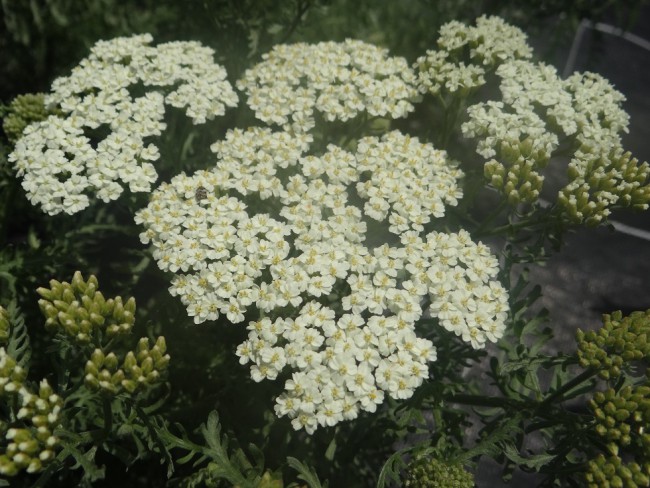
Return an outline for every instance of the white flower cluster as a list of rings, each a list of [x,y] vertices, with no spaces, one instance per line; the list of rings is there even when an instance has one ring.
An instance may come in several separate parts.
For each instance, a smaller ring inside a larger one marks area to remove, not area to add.
[[[387,50],[356,40],[347,40],[341,43],[325,42],[314,44],[299,43],[288,45],[279,45],[263,56],[263,61],[247,71],[237,83],[237,87],[248,95],[248,104],[255,112],[257,118],[267,123],[277,124],[286,130],[291,128],[296,132],[305,132],[314,126],[314,110],[319,111],[327,121],[346,121],[365,111],[372,116],[396,118],[404,117],[414,109],[412,102],[419,96],[414,84],[415,76],[404,57],[388,57]]]
[[[545,115],[550,124],[549,128],[565,136],[578,135],[583,142],[604,140],[608,150],[614,140],[620,145],[619,133],[628,131],[629,117],[620,104],[626,99],[621,93],[615,90],[607,80],[595,73],[575,73],[566,80],[562,80],[554,67],[545,64],[519,60],[505,63],[498,68],[496,73],[501,80],[500,86],[503,102],[512,108],[528,110],[536,108]]]
[[[394,131],[383,136],[381,140],[375,137],[367,137],[359,141],[356,158],[358,163],[357,171],[368,173],[368,178],[357,184],[356,188],[359,195],[367,201],[364,206],[365,215],[379,221],[384,221],[388,215],[389,231],[398,234],[411,229],[419,232],[424,230],[424,225],[430,222],[431,217],[439,218],[444,216],[446,205],[456,206],[463,193],[456,183],[462,176],[462,172],[447,157],[444,151],[436,150],[429,144],[422,144],[416,139]]]
[[[559,144],[557,135],[548,131],[546,123],[535,111],[533,106],[520,106],[510,107],[500,101],[490,101],[469,106],[467,110],[469,121],[462,125],[463,136],[478,139],[476,152],[486,158],[495,157],[504,145],[513,146],[525,141],[530,141],[530,150],[547,161]]]
[[[497,281],[498,263],[486,246],[472,242],[467,232],[452,234],[422,232],[431,215],[443,215],[445,204],[454,206],[461,193],[456,182],[463,174],[446,159],[445,153],[397,132],[361,139],[354,154],[331,144],[323,155],[306,155],[311,138],[258,128],[230,131],[225,140],[212,146],[218,157],[216,169],[178,176],[153,193],[150,205],[138,213],[135,220],[146,227],[140,238],[153,246],[160,269],[179,273],[172,279],[171,293],[180,297],[197,324],[224,315],[234,324],[249,318],[249,336],[236,351],[243,365],[250,362],[253,380],[274,379],[287,368],[293,373],[276,405],[277,414],[290,416],[294,427],[312,433],[316,428],[356,417],[361,410],[373,412],[386,396],[407,399],[428,375],[428,363],[437,357],[431,341],[416,336],[415,323],[427,310],[440,324],[477,348],[502,336],[507,310],[507,293]],[[398,235],[402,246],[366,242],[368,219],[388,221],[392,232]],[[364,198],[363,211],[353,203]],[[254,208],[262,208],[264,213],[252,213]]]
[[[501,18],[492,16],[481,16],[476,21],[476,26],[469,26],[457,21],[447,22],[439,30],[438,49],[427,51],[425,56],[419,57],[413,67],[417,70],[418,88],[421,93],[438,94],[442,92],[452,94],[460,92],[464,97],[472,90],[485,84],[485,73],[506,61],[516,59],[529,58],[533,53],[527,43],[526,35],[519,29],[506,23]]]
[[[55,79],[51,93],[46,96],[46,103],[59,109],[66,117],[51,116],[46,120],[28,125],[9,157],[23,180],[23,186],[31,202],[52,215],[62,212],[72,214],[89,206],[89,193],[106,202],[116,199],[122,192],[125,183],[132,192],[150,191],[157,174],[151,162],[159,158],[158,148],[144,139],[160,135],[165,128],[164,120],[165,104],[184,109],[196,124],[224,114],[226,106],[236,106],[237,97],[222,67],[214,63],[212,50],[195,42],[172,42],[150,47],[152,37],[146,34],[98,42],[91,50],[91,54],[72,70],[69,76]],[[93,139],[104,132],[109,134],[98,141]]]
[[[468,108],[469,120],[461,126],[465,137],[477,138],[477,152],[488,160],[485,166],[485,174],[493,186],[503,192],[512,204],[537,201],[545,177],[541,173],[561,143],[571,152],[568,169],[569,183],[560,191],[558,201],[566,211],[566,215],[575,222],[597,223],[608,216],[612,205],[633,205],[643,207],[650,199],[647,185],[649,172],[646,165],[641,165],[622,150],[620,133],[627,131],[629,117],[620,105],[625,98],[599,75],[591,73],[576,73],[566,80],[561,79],[554,68],[541,63],[516,60],[503,63],[495,72],[501,79],[502,101],[491,101],[479,103]]]

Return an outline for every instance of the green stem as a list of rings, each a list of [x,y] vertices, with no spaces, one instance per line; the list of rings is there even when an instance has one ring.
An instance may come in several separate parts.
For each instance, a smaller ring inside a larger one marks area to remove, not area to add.
[[[303,2],[302,0],[298,0],[296,3],[296,13],[291,23],[288,27],[282,38],[279,42],[279,44],[283,44],[287,42],[299,25],[302,19],[305,14],[309,9],[311,5],[310,1]]]
[[[478,228],[475,232],[476,235],[481,235],[485,228],[489,226],[501,213],[508,205],[507,200],[502,200],[497,206],[480,224]]]
[[[443,131],[442,144],[442,148],[445,149],[447,148],[462,106],[462,101],[459,97],[454,97],[451,102],[445,113],[445,123]]]
[[[528,406],[523,402],[507,398],[488,397],[477,395],[458,394],[456,395],[447,396],[444,398],[446,402],[473,406],[488,407],[495,407],[507,409],[508,408],[517,408],[521,409]]]
[[[111,400],[107,398],[103,398],[102,401],[104,424],[103,432],[105,439],[109,437],[112,430],[112,415]]]
[[[546,408],[550,404],[555,401],[563,401],[564,395],[576,387],[587,381],[593,377],[598,373],[598,369],[588,369],[565,384],[563,385],[544,399],[539,405],[538,409]]]
[[[497,227],[489,231],[486,231],[480,234],[475,234],[476,237],[480,237],[487,236],[496,235],[504,233],[511,233],[516,230],[530,226],[531,230],[537,227],[547,225],[549,219],[545,218],[540,219],[538,218],[536,219],[525,219],[515,223],[512,223]]]

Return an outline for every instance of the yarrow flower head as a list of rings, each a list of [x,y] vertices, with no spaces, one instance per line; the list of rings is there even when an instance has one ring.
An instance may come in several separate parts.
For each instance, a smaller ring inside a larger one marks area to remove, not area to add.
[[[166,104],[182,109],[197,124],[224,114],[226,107],[237,105],[237,96],[226,78],[225,69],[214,63],[212,50],[195,42],[173,42],[151,46],[152,36],[146,34],[98,42],[69,76],[56,79],[45,99],[46,107],[59,110],[59,114],[28,125],[9,157],[23,181],[23,186],[32,204],[41,206],[46,213],[53,215],[63,212],[73,214],[87,207],[92,195],[105,202],[117,199],[127,184],[131,192],[149,192],[158,175],[152,163],[159,158],[158,148],[148,140],[154,136],[160,136],[165,127],[163,120]],[[108,135],[98,140],[96,134],[108,131]]]
[[[564,153],[569,152],[567,173],[568,182],[558,193],[557,204],[569,222],[596,224],[607,218],[613,206],[628,206],[645,209],[650,201],[650,169],[646,163],[641,164],[621,147],[620,133],[627,131],[629,117],[621,107],[624,97],[599,75],[592,73],[577,73],[565,80],[561,79],[554,68],[543,63],[533,63],[523,60],[510,60],[500,65],[495,72],[499,78],[502,100],[482,102],[468,108],[469,120],[461,126],[465,137],[477,139],[477,152],[488,160],[485,165],[485,176],[491,185],[502,193],[511,204],[537,202],[544,180],[543,170],[556,155],[561,145]]]
[[[263,61],[247,71],[237,83],[237,87],[246,93],[248,105],[254,110],[257,119],[299,132],[307,131],[314,126],[314,111],[318,111],[327,121],[346,121],[365,111],[372,116],[395,118],[404,117],[414,109],[412,102],[419,96],[414,84],[415,76],[404,57],[388,57],[387,50],[356,40],[347,40],[341,43],[325,42],[311,45],[304,43],[277,46],[263,57]]]
[[[473,90],[485,84],[485,74],[508,60],[530,58],[533,51],[527,43],[525,34],[519,29],[506,23],[500,17],[482,16],[477,19],[474,27],[455,21],[447,22],[439,30],[438,49],[427,51],[425,56],[419,57],[414,65],[417,73],[418,90],[422,93],[441,94],[460,94],[465,97]]]
[[[176,177],[153,193],[150,205],[137,213],[135,221],[145,226],[141,241],[152,244],[160,269],[176,273],[169,291],[180,298],[197,324],[223,316],[233,323],[247,322],[248,338],[236,350],[242,364],[251,364],[251,377],[257,381],[276,378],[286,370],[291,375],[276,403],[276,414],[290,417],[294,427],[311,433],[319,426],[330,426],[356,417],[361,410],[374,412],[387,395],[399,399],[408,398],[428,375],[428,363],[437,357],[431,341],[417,336],[415,325],[425,312],[478,349],[502,336],[507,310],[507,293],[496,279],[499,264],[486,246],[472,241],[468,233],[424,232],[431,219],[445,215],[445,207],[456,205],[462,193],[458,184],[463,174],[444,152],[396,131],[378,137],[363,137],[351,151],[330,144],[324,154],[308,154],[311,138],[304,133],[275,132],[270,129],[233,130],[211,147],[218,157],[215,169]],[[368,226],[383,224],[388,228],[385,236],[367,237]],[[392,233],[391,244],[380,242]]]

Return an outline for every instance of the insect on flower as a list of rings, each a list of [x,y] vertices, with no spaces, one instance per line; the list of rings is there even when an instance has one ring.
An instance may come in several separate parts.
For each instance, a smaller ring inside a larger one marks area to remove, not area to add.
[[[195,199],[198,204],[202,201],[200,200],[206,199],[208,195],[208,191],[205,187],[201,186],[200,186],[196,189],[195,194]]]

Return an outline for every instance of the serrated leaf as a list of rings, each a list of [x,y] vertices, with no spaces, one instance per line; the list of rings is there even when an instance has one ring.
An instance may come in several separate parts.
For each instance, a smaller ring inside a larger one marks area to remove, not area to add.
[[[509,361],[499,367],[499,372],[502,374],[507,374],[522,370],[529,372],[536,372],[540,366],[547,368],[559,364],[566,362],[567,358],[556,356],[543,356],[541,357],[527,358]]]
[[[490,432],[483,438],[472,448],[466,451],[453,460],[456,462],[464,462],[474,457],[483,455],[494,456],[502,452],[501,444],[510,440],[515,434],[519,433],[523,430],[520,425],[521,419],[520,415],[514,415],[514,416]]]
[[[11,326],[11,330],[8,342],[6,348],[7,354],[11,356],[16,362],[20,366],[27,370],[29,369],[29,364],[31,357],[31,347],[28,333],[23,316],[17,307],[15,301],[12,301],[7,308],[9,319]]]
[[[105,475],[105,468],[96,465],[94,459],[97,450],[97,446],[94,446],[85,453],[77,449],[75,445],[60,438],[59,444],[62,448],[61,452],[57,458],[61,460],[70,455],[76,462],[72,469],[82,468],[84,472],[83,479],[91,482],[104,479]]]
[[[263,467],[265,462],[265,457],[263,451],[256,445],[252,443],[248,443],[248,451],[253,458],[254,464],[259,467]]]
[[[206,423],[201,426],[200,430],[208,446],[203,452],[215,461],[211,463],[210,474],[212,478],[222,478],[240,487],[255,486],[259,480],[263,467],[256,473],[246,456],[241,449],[236,449],[231,459],[228,453],[228,440],[227,436],[221,434],[221,428],[217,411],[212,411],[208,416]]]
[[[525,466],[536,471],[538,471],[545,465],[549,463],[557,457],[556,455],[548,454],[543,454],[533,455],[529,457],[525,457],[521,456],[516,448],[511,443],[506,443],[502,446],[504,455],[519,466]]]
[[[306,482],[310,488],[327,488],[328,483],[321,484],[317,474],[313,468],[304,464],[297,459],[292,457],[287,457],[287,462],[289,466],[293,469],[298,472],[298,478]]]
[[[399,483],[400,479],[400,470],[406,467],[406,463],[403,461],[402,457],[404,453],[410,450],[410,448],[404,448],[392,454],[384,464],[380,472],[377,483],[377,488],[384,488],[389,480]]]

